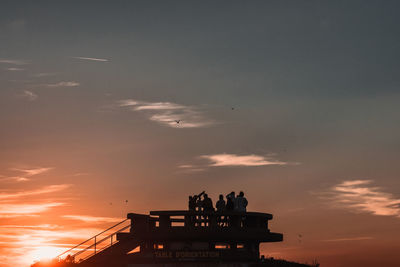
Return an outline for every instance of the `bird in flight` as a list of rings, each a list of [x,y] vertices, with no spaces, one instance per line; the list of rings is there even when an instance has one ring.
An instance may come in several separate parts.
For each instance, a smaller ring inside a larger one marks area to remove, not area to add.
[[[298,234],[298,242],[301,243],[302,241],[302,234]]]
[[[182,120],[175,120],[175,121],[178,125],[181,121]]]

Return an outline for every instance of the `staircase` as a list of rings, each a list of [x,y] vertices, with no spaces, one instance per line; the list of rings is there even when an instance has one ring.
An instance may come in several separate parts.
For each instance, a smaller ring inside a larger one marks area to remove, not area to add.
[[[76,262],[81,262],[86,260],[92,257],[119,242],[116,238],[117,233],[123,232],[130,228],[131,224],[129,219],[126,219],[110,227],[96,235],[77,245],[60,254],[56,257],[59,261],[64,260]]]

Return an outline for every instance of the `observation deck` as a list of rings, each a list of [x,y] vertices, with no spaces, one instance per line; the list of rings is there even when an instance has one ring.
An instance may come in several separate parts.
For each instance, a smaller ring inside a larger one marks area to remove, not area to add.
[[[170,211],[152,211],[148,214],[128,213],[127,219],[80,244],[59,256],[59,260],[65,260],[84,266],[133,266],[137,264],[146,265],[160,264],[197,263],[217,264],[222,263],[240,263],[260,262],[259,244],[263,242],[279,242],[283,240],[283,235],[279,233],[274,233],[269,230],[268,222],[273,218],[272,214],[255,212],[213,212],[178,210]],[[107,236],[99,235],[108,232]]]
[[[166,242],[179,240],[182,241],[188,241],[227,242],[227,243],[238,242],[278,242],[283,240],[283,235],[279,233],[272,233],[268,228],[268,221],[272,220],[273,216],[267,213],[251,212],[226,212],[222,213],[216,212],[205,212],[183,211],[151,211],[149,215],[145,215],[130,213],[126,216],[131,220],[131,227],[129,233],[121,233],[117,234],[117,240],[123,240],[132,237],[150,241],[154,240]]]
[[[265,242],[279,242],[283,240],[283,234],[269,231],[268,222],[273,218],[272,214],[256,212],[213,212],[178,210],[169,211],[152,211],[148,214],[128,213],[126,219],[59,255],[58,262],[65,262],[74,265],[93,267],[114,266],[118,267],[149,266],[168,266],[172,265],[195,266],[212,266],[221,264],[232,265],[241,264],[245,266],[255,266],[260,263],[259,244]]]

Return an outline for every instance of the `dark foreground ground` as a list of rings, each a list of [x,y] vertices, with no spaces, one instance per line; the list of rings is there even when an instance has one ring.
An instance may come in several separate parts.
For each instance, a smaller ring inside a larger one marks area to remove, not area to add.
[[[264,260],[257,263],[206,263],[191,263],[187,262],[183,263],[165,264],[131,264],[127,267],[319,267],[319,263],[309,264],[304,264],[277,259],[270,258]],[[106,267],[104,266],[97,266],[87,265],[83,263],[77,263],[65,261],[52,260],[54,261],[38,262],[30,266],[33,267],[74,267],[78,266],[87,267]]]

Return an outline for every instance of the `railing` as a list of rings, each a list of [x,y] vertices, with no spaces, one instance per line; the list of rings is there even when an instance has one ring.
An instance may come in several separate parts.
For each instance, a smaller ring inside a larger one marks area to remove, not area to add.
[[[76,262],[80,262],[85,260],[93,256],[109,247],[118,242],[116,238],[116,234],[124,231],[131,227],[130,220],[128,225],[126,222],[130,219],[126,219],[110,227],[96,235],[73,247],[60,254],[56,258],[59,260],[64,260]],[[118,230],[114,230],[117,228],[118,226]]]
[[[174,211],[151,211],[150,214],[152,216],[150,220],[154,222],[154,227],[167,228],[181,226],[190,228],[197,227],[207,227],[214,228],[218,227],[239,228],[261,228],[268,229],[268,220],[272,220],[272,215],[267,213],[251,212],[223,211],[225,212],[203,211],[189,211],[185,210],[181,211],[178,210]],[[127,217],[132,218],[129,213]]]

